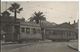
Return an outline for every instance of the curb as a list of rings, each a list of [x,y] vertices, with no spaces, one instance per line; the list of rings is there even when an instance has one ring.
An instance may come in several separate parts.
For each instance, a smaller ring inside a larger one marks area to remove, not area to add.
[[[30,43],[26,44],[18,44],[17,47],[13,46],[13,50],[15,48],[20,48],[21,47],[33,45],[33,43]],[[5,44],[2,48],[3,50],[5,48]],[[7,44],[6,46],[8,46]],[[16,44],[15,43],[15,45],[16,45]],[[11,46],[12,46],[12,45],[11,44]],[[12,49],[12,48],[11,47],[11,49]]]
[[[77,51],[78,51],[78,49],[70,45],[67,45],[68,47]]]
[[[1,45],[5,45],[14,44],[18,44],[16,43],[1,43]]]

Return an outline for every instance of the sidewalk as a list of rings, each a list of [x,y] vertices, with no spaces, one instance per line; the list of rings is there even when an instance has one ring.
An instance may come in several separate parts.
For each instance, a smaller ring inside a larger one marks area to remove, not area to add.
[[[13,44],[17,44],[14,42],[1,42],[1,45],[6,45]]]
[[[68,47],[72,48],[73,49],[78,51],[78,42],[76,41],[74,42],[68,43]]]
[[[33,45],[35,43],[24,43],[20,44],[16,43],[17,44],[13,44],[3,45],[1,46],[1,50],[10,50],[22,47],[27,46]]]
[[[43,41],[39,41],[39,43],[44,43],[42,42],[46,43],[49,43],[53,41],[51,40],[41,40]]]
[[[26,46],[30,46],[34,44],[41,43],[39,44],[44,43],[48,43],[52,41],[49,40],[44,40],[44,41],[32,42],[20,43],[22,44],[10,42],[3,43],[3,45],[1,47],[2,50],[9,50],[22,47]]]
[[[11,47],[17,47],[15,46],[20,47],[30,45],[32,45],[36,43],[44,43],[42,42],[47,43],[52,42],[49,40],[44,40],[44,41],[32,42],[21,43],[17,43],[9,42],[1,43],[2,47],[2,48]]]

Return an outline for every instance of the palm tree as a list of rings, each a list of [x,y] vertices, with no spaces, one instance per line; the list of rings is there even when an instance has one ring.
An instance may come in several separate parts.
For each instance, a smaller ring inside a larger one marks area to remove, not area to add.
[[[10,10],[12,12],[14,12],[15,21],[16,23],[17,13],[21,13],[19,12],[23,10],[24,9],[19,7],[21,6],[17,3],[14,3],[10,5],[12,6],[7,9]]]
[[[44,29],[41,24],[41,20],[46,21],[46,17],[44,17],[43,12],[42,12],[38,11],[40,12],[35,12],[33,16],[29,18],[31,22],[34,21],[38,24],[39,22],[41,29],[42,33],[41,31],[42,36],[42,40],[44,40]]]
[[[16,3],[15,3],[11,4],[11,6],[7,9],[10,11],[14,13],[14,32],[13,40],[19,40],[18,31],[17,29],[20,27],[18,25],[18,28],[16,24],[15,26],[16,23],[17,13],[21,13],[19,12],[23,10],[24,9],[20,7],[20,4]]]
[[[39,12],[41,11],[37,12],[34,12],[34,15],[28,19],[30,19],[30,21],[35,21],[37,24],[41,22],[41,20],[46,20],[45,16],[44,18],[43,12]]]

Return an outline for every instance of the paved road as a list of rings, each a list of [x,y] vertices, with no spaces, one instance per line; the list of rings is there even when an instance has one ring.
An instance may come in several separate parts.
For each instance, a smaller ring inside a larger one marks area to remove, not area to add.
[[[47,43],[36,43],[32,45],[26,46],[21,47],[9,50],[7,50],[3,49],[2,52],[79,52],[68,47],[66,42],[49,42]]]

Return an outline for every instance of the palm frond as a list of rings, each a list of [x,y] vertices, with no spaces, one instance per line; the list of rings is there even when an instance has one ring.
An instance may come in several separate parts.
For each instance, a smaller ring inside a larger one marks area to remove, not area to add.
[[[40,12],[34,12],[34,14],[31,19],[30,17],[30,20],[35,20],[36,23],[39,23],[41,19],[42,20],[46,20],[46,17],[44,17],[43,12],[38,11]]]
[[[24,8],[20,8],[19,11],[22,11],[23,9]]]
[[[17,9],[21,6],[17,3],[14,3],[10,5],[12,6],[12,7],[16,9]]]
[[[14,8],[13,7],[9,7],[8,10],[11,10],[9,11],[14,12]]]

